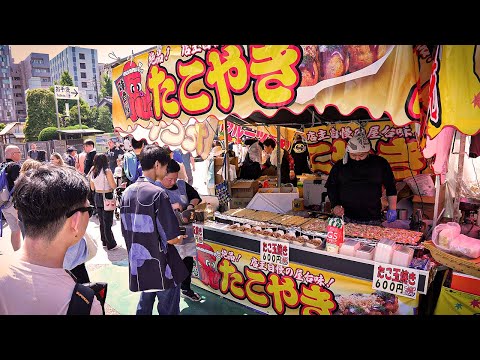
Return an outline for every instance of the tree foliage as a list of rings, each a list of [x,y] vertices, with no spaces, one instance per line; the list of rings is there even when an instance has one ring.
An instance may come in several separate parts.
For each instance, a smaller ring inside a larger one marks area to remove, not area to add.
[[[94,123],[94,119],[92,119],[92,112],[90,107],[86,101],[82,99],[80,99],[80,106],[81,122],[89,127],[92,127]],[[75,106],[71,107],[70,110],[70,115],[68,123],[68,125],[74,125],[79,124],[78,117],[78,108],[76,104]]]
[[[46,141],[50,140],[59,139],[59,135],[56,127],[47,127],[40,131],[40,132],[38,136],[38,141]]]
[[[112,97],[112,81],[108,74],[104,74],[101,79],[101,85],[100,94],[101,98],[110,97]]]
[[[6,124],[4,123],[0,123],[0,131],[1,131],[5,128]]]
[[[40,131],[46,127],[52,126],[56,126],[55,98],[53,93],[47,89],[34,89],[27,91],[26,101],[27,105],[27,117],[24,129],[25,137],[25,141],[37,141]]]
[[[96,129],[102,130],[107,133],[113,132],[113,127],[112,116],[108,107],[104,106],[103,106],[98,109],[99,117],[98,115],[98,120],[95,126]]]

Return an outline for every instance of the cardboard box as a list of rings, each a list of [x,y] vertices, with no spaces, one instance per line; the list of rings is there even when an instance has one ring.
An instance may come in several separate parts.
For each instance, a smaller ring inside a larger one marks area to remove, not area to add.
[[[472,294],[480,296],[480,278],[465,274],[453,271],[451,283],[450,287],[455,290],[461,291]]]
[[[232,198],[247,198],[251,199],[257,192],[259,189],[259,182],[256,180],[246,181],[248,180],[244,180],[242,181],[237,181],[231,184],[231,194]]]
[[[214,166],[215,184],[218,184],[224,181],[223,177],[224,176],[216,174],[222,169],[223,163],[223,157],[218,157],[214,158]],[[239,175],[239,171],[238,158],[234,157],[230,157],[230,163],[231,165],[235,165],[235,171],[237,176]]]
[[[279,187],[260,188],[258,191],[258,192],[263,193],[297,193],[298,195],[298,189],[297,187],[285,186],[287,187],[283,187],[277,188]]]
[[[231,203],[230,208],[236,209],[234,208],[246,208],[251,200],[253,199],[251,198],[232,198],[232,199]]]
[[[418,209],[422,209],[424,217],[429,220],[433,220],[434,214],[435,196],[424,196],[414,195],[412,199],[413,209],[413,213]],[[445,189],[444,187],[440,189],[439,203],[438,206],[438,216],[444,208],[445,196]],[[423,206],[421,205],[423,201]]]
[[[303,191],[304,205],[306,206],[317,205],[321,205],[322,201],[322,194],[326,193],[327,191],[325,187],[326,180],[318,179],[305,179],[303,182]]]

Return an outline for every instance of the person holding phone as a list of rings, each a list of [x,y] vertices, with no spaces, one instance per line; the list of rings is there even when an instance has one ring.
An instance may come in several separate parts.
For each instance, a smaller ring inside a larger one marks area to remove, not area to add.
[[[178,179],[178,175],[180,170],[180,166],[177,161],[171,159],[167,165],[167,173],[161,180],[157,182],[167,193],[182,230],[184,228],[186,237],[181,244],[175,245],[183,261],[187,268],[189,275],[181,284],[181,296],[196,302],[201,300],[201,296],[191,289],[191,277],[194,261],[193,257],[196,256],[196,246],[193,234],[193,227],[189,215],[184,212],[187,210],[193,210],[196,205],[201,202],[201,198],[197,191],[186,181]]]

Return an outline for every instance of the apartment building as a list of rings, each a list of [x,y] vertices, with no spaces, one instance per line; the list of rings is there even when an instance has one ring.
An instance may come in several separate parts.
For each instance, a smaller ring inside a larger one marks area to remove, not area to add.
[[[72,46],[69,46],[50,60],[50,69],[53,82],[60,81],[63,72],[68,71],[72,77],[75,85],[79,88],[80,97],[84,99],[90,106],[96,106],[99,100],[98,96],[100,89],[100,81],[97,50]]]
[[[22,76],[22,85],[25,91],[29,89],[43,88],[47,89],[54,84],[53,83],[51,76],[50,70],[49,55],[41,53],[31,53],[28,57],[19,63],[21,68]]]
[[[14,101],[12,71],[11,66],[13,62],[11,55],[10,45],[0,45],[0,122],[3,123],[17,122],[17,116]]]
[[[12,64],[11,67],[12,82],[13,88],[13,98],[15,109],[16,116],[17,120],[21,122],[25,122],[27,116],[26,105],[26,93],[22,81],[23,74],[22,69],[20,64]]]

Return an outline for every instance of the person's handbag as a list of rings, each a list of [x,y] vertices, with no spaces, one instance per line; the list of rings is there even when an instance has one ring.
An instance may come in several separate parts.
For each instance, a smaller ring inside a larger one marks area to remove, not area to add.
[[[116,207],[116,201],[114,197],[113,195],[112,197],[112,199],[108,199],[106,196],[106,193],[103,193],[103,199],[104,211],[114,211]],[[104,171],[104,175],[105,177],[104,179],[106,183],[106,174]],[[112,196],[113,194],[113,192],[112,191]],[[106,186],[105,187],[106,189]]]
[[[222,170],[224,180],[220,183],[215,185],[215,195],[217,196],[220,205],[224,205],[228,204],[231,200],[231,196],[228,189],[228,182],[224,179],[226,179],[226,175],[227,167],[226,168],[227,160],[227,155],[225,152],[224,159]]]

